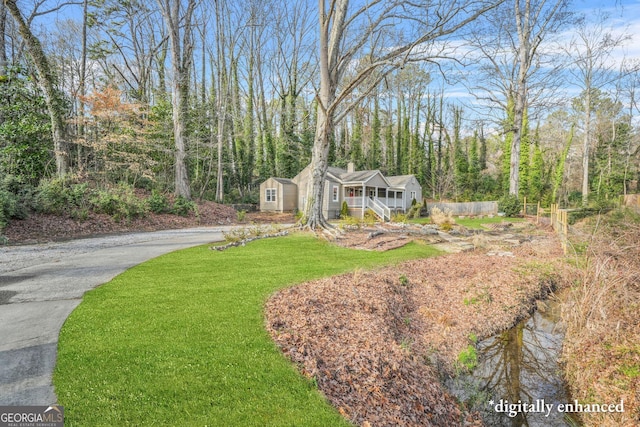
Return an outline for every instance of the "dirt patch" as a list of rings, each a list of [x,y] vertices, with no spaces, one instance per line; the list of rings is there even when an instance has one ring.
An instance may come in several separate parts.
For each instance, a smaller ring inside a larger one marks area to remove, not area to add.
[[[361,230],[350,231],[342,235],[337,236],[335,243],[343,247],[357,249],[383,251],[399,248],[415,240],[420,240],[429,243],[436,243],[443,240],[437,237],[428,238],[425,236],[421,236],[408,232],[403,232],[391,229],[370,228]]]
[[[561,249],[550,234],[513,249],[513,257],[493,257],[485,251],[444,256],[407,262],[399,265],[370,272],[359,271],[311,282],[281,291],[269,300],[266,307],[266,327],[285,355],[296,364],[304,375],[317,381],[318,387],[344,416],[358,425],[431,426],[454,425],[481,425],[478,414],[464,413],[440,383],[440,376],[452,374],[456,369],[458,354],[470,345],[472,336],[483,338],[508,328],[531,311],[537,298],[542,298],[553,288],[554,264],[561,255]]]

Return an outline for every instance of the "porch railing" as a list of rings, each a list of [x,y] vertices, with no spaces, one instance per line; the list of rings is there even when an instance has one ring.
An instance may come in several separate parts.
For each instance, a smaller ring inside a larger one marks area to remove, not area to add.
[[[385,221],[390,220],[390,215],[391,215],[389,207],[388,207],[378,199],[369,197],[366,201],[366,207],[371,209],[381,218]]]

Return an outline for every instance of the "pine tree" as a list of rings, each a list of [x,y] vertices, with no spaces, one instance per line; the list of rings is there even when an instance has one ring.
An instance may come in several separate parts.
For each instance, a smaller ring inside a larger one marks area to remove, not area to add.
[[[391,174],[395,173],[396,169],[395,154],[394,156],[395,150],[393,132],[393,123],[390,117],[388,122],[385,128],[385,143],[386,165],[386,173]]]
[[[509,192],[510,182],[509,184],[510,172],[511,147],[513,139],[513,131],[515,111],[515,106],[513,98],[509,97],[507,104],[507,116],[503,124],[504,134],[504,139],[502,159],[501,178],[503,192],[506,194]]]
[[[377,95],[374,100],[374,107],[372,127],[371,145],[369,150],[368,163],[368,168],[373,169],[380,169],[382,163],[381,144],[381,123],[379,115],[379,101]]]
[[[469,151],[468,181],[469,189],[473,195],[475,194],[480,184],[480,160],[478,144],[478,135],[477,130],[474,134]]]
[[[349,160],[354,163],[356,170],[361,170],[365,167],[365,162],[363,146],[363,120],[362,111],[356,111],[353,132],[350,142],[349,149]]]
[[[484,130],[481,126],[480,131],[480,145],[479,162],[479,166],[481,171],[487,169],[487,143],[486,139],[484,135]]]

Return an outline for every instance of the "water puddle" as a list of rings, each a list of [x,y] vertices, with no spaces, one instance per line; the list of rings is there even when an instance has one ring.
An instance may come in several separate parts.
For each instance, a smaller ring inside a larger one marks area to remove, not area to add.
[[[478,365],[471,374],[462,375],[448,382],[447,386],[452,393],[472,409],[480,411],[486,424],[490,426],[518,427],[525,426],[543,426],[547,427],[578,426],[579,422],[566,411],[565,405],[572,402],[563,379],[558,359],[560,355],[564,333],[560,320],[560,305],[557,301],[545,302],[546,308],[538,311],[509,330],[478,343]]]

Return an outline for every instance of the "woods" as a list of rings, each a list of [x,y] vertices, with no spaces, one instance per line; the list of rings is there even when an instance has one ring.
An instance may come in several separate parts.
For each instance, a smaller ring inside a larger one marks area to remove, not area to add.
[[[606,204],[622,193],[637,191],[639,164],[637,124],[638,57],[621,57],[618,50],[632,40],[625,31],[611,26],[623,8],[586,16],[563,0],[384,2],[379,1],[289,2],[283,0],[234,2],[222,0],[207,3],[194,0],[39,2],[34,6],[19,0],[6,0],[0,10],[0,99],[0,176],[33,188],[48,180],[65,177],[105,189],[121,183],[165,194],[230,203],[257,203],[260,183],[270,176],[293,177],[311,162],[315,182],[302,217],[309,227],[328,226],[317,207],[322,199],[321,183],[328,166],[343,166],[352,161],[358,169],[377,169],[390,174],[415,174],[429,198],[461,201],[497,199],[506,195],[573,205]],[[2,183],[3,206],[13,192]],[[575,35],[572,40],[563,35],[568,29]]]

